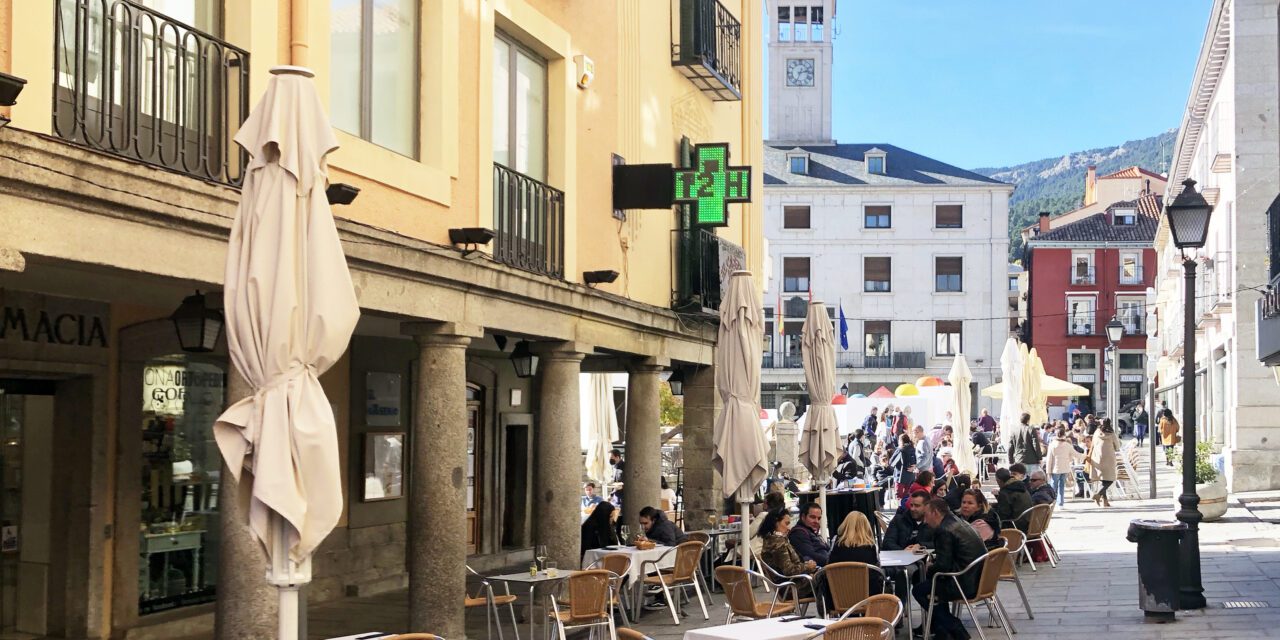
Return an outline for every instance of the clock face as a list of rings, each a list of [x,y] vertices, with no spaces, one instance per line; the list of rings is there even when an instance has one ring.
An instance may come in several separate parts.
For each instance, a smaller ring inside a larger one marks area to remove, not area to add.
[[[814,86],[814,59],[787,59],[786,78],[786,82],[788,86],[810,87]]]

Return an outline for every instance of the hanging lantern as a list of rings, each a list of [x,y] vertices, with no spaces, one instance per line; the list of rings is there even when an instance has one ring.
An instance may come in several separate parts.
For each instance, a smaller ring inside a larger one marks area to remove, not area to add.
[[[223,328],[224,320],[221,312],[207,307],[204,295],[197,291],[194,295],[186,297],[181,304],[170,317],[176,330],[181,348],[184,352],[197,353],[208,353],[214,350]]]

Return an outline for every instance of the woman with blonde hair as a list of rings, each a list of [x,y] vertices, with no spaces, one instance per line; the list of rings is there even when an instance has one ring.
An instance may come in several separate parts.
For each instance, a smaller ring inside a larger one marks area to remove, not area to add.
[[[861,511],[851,511],[845,518],[839,527],[828,560],[828,564],[833,564],[837,562],[859,562],[871,565],[880,566],[876,541],[867,518]]]

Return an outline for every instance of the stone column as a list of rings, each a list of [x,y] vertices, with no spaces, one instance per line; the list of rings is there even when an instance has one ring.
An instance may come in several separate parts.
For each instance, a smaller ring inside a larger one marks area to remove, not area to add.
[[[260,543],[253,536],[248,525],[250,483],[235,481],[224,462],[222,466],[219,490],[219,545],[217,597],[215,608],[215,639],[220,640],[255,640],[274,637],[278,630],[278,600],[276,590],[266,582],[267,557]],[[227,406],[252,395],[252,389],[233,367],[228,373]],[[249,478],[246,471],[241,479]]]
[[[624,470],[623,517],[625,524],[638,525],[638,512],[646,506],[652,506],[660,509],[660,485],[661,461],[659,373],[665,369],[666,363],[650,358],[637,362],[628,368],[627,433]]]
[[[684,420],[683,441],[684,485],[683,490],[685,529],[695,530],[706,524],[708,515],[720,513],[723,505],[723,496],[720,479],[712,464],[714,423],[721,405],[720,399],[716,390],[714,365],[687,369],[684,387]]]
[[[562,569],[578,568],[580,561],[580,480],[584,472],[581,454],[579,376],[582,360],[591,349],[576,343],[541,343],[534,346],[539,358],[538,415],[535,435],[534,500],[535,544],[546,544],[550,558]]]
[[[484,335],[479,328],[449,323],[404,323],[401,332],[413,336],[419,348],[412,431],[409,442],[410,461],[407,565],[409,572],[410,629],[450,637],[465,637],[466,553],[465,483],[467,422],[466,405],[466,350],[472,338]]]

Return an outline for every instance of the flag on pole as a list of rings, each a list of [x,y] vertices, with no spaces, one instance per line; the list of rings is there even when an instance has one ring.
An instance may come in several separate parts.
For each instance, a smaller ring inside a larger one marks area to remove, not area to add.
[[[839,342],[841,349],[847,351],[848,349],[848,325],[842,306],[842,301],[838,305],[838,311],[839,325],[838,330]]]

